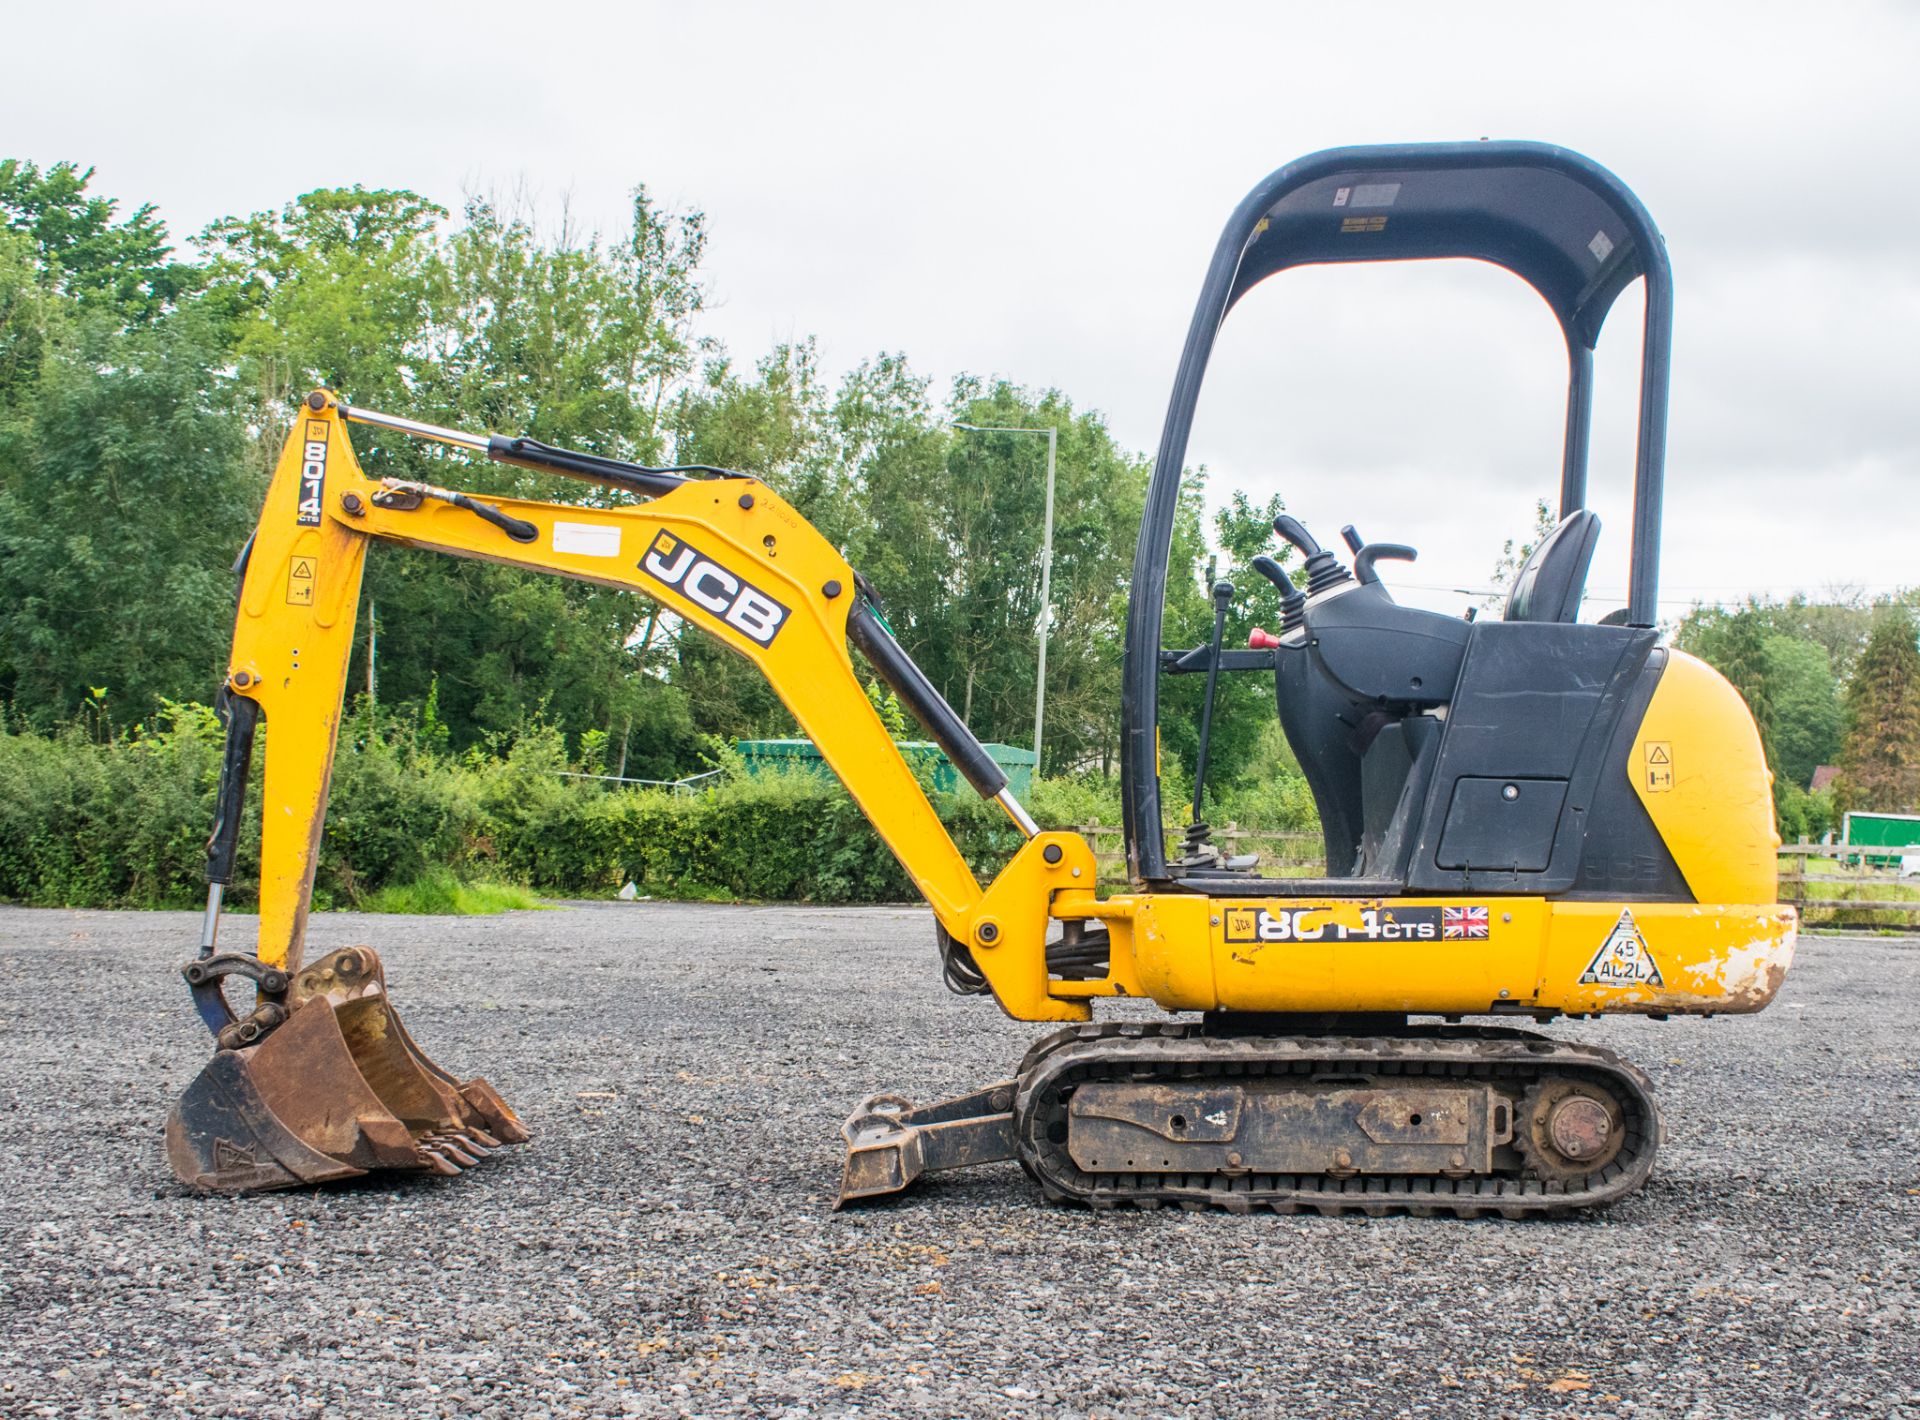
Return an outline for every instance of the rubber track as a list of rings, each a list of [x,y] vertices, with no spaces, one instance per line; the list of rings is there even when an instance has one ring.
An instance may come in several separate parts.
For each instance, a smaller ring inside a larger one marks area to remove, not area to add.
[[[1208,1036],[1199,1025],[1116,1023],[1069,1028],[1039,1041],[1022,1062],[1013,1110],[1021,1162],[1052,1200],[1080,1202],[1095,1208],[1176,1206],[1299,1213],[1523,1218],[1565,1216],[1606,1207],[1639,1189],[1648,1178],[1664,1127],[1646,1075],[1604,1048],[1557,1042],[1529,1032],[1496,1028],[1418,1028],[1390,1036]],[[1545,1075],[1591,1079],[1606,1086],[1622,1106],[1625,1138],[1621,1152],[1602,1170],[1570,1182],[1544,1181],[1514,1173],[1458,1179],[1437,1175],[1350,1177],[1257,1174],[1097,1173],[1081,1171],[1065,1150],[1067,1102],[1075,1085],[1098,1080],[1232,1080],[1288,1075],[1307,1076],[1325,1071],[1450,1082],[1484,1080],[1515,1097]]]

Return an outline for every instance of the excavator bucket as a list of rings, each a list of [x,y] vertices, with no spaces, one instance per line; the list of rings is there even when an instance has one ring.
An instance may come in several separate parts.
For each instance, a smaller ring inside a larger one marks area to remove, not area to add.
[[[167,1122],[168,1161],[181,1181],[200,1191],[235,1193],[284,1188],[361,1175],[377,1169],[457,1174],[501,1147],[530,1138],[513,1112],[482,1078],[460,1082],[419,1051],[388,999],[381,961],[368,947],[338,949],[294,976],[288,994],[289,1015],[255,1044],[220,1050],[188,1087]]]

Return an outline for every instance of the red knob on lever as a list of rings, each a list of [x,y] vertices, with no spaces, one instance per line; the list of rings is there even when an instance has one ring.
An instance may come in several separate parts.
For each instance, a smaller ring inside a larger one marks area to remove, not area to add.
[[[1253,649],[1271,649],[1278,648],[1281,644],[1280,639],[1261,628],[1255,626],[1248,637],[1248,646]]]

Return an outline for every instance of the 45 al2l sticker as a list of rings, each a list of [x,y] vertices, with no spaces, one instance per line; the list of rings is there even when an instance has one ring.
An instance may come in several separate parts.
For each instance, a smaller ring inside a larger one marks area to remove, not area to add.
[[[1619,987],[1641,984],[1660,986],[1665,983],[1648,945],[1633,919],[1630,910],[1623,910],[1621,917],[1605,939],[1579,979],[1579,983]]]

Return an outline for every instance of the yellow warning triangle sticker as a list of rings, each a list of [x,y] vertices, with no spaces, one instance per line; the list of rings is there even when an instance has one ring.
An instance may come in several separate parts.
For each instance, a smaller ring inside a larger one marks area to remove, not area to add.
[[[1580,983],[1622,987],[1638,984],[1660,986],[1665,983],[1650,950],[1629,910],[1623,910],[1620,918],[1600,947],[1579,979]]]
[[[304,558],[295,558],[290,575],[294,578],[312,578],[314,574],[312,559]]]
[[[1670,756],[1667,746],[1663,743],[1657,743],[1649,746],[1647,754],[1647,763],[1652,764],[1665,764],[1670,762]]]

